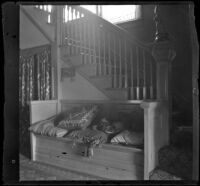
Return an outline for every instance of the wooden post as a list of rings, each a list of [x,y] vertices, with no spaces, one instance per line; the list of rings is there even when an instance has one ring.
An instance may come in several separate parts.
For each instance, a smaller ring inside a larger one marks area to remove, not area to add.
[[[158,165],[158,161],[159,161],[158,157],[158,153],[161,148],[166,145],[168,145],[169,138],[168,131],[168,119],[167,121],[168,115],[168,102],[166,101],[159,101],[155,100],[157,101],[143,101],[140,106],[144,109],[144,180],[149,180],[150,172],[152,172]]]
[[[156,74],[157,80],[156,86],[157,91],[156,94],[156,99],[159,100],[164,100],[168,101],[168,118],[167,116],[168,121],[164,124],[167,124],[166,129],[168,133],[168,135],[170,135],[169,133],[172,123],[172,105],[171,78],[171,63],[175,56],[175,52],[172,47],[170,43],[167,40],[166,42],[162,42],[154,44],[152,52],[152,54],[155,59],[157,67],[156,66],[157,71]]]
[[[62,19],[62,6],[55,6],[54,12],[55,30],[55,40],[52,45],[52,60],[55,71],[55,77],[54,75],[55,81],[55,96],[57,100],[63,99],[62,98],[61,86],[60,77],[61,64],[60,55],[60,51],[59,47],[60,43],[60,34],[61,24],[60,26]],[[58,100],[58,107],[57,109],[59,113],[61,109],[61,108]]]
[[[160,100],[164,100],[168,101],[169,108],[168,125],[168,133],[170,129],[172,122],[172,106],[171,77],[171,63],[175,57],[176,55],[175,51],[171,43],[170,44],[168,33],[165,31],[164,26],[161,19],[160,12],[160,6],[156,5],[154,13],[155,13],[155,18],[154,18],[156,25],[156,29],[155,42],[152,49],[152,54],[155,59],[156,63],[156,71],[157,69],[156,75],[157,79],[156,86],[157,91],[156,94],[156,99]]]
[[[157,94],[156,99],[167,100],[169,100],[171,96],[171,89],[170,85],[171,73],[171,63],[174,58],[176,54],[170,42],[166,41],[167,42],[163,42],[155,43],[152,50],[152,54],[155,59],[157,67],[156,78],[157,76]]]
[[[190,27],[190,38],[192,53],[192,72],[193,96],[193,170],[192,179],[196,181],[199,181],[199,89],[198,85],[199,67],[199,47],[196,29],[195,26],[194,7],[193,3],[189,5]]]

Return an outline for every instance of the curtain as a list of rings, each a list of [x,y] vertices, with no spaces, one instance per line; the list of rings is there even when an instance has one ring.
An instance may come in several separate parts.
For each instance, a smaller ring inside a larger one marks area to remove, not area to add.
[[[34,100],[49,100],[52,98],[52,94],[51,89],[52,91],[51,83],[52,79],[51,74],[51,53],[50,46],[45,46],[38,50],[30,49],[26,49],[26,51],[21,51],[20,55],[19,66],[19,103],[20,117],[19,115],[20,123],[20,152],[25,155],[30,155],[30,137],[28,129],[30,125],[29,106],[29,101]]]

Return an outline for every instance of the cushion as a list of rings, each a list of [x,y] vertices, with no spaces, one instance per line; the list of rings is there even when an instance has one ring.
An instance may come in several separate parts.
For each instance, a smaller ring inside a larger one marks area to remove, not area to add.
[[[58,123],[57,127],[62,128],[67,130],[80,129],[86,129],[91,123],[96,115],[98,110],[97,107],[98,106],[92,106],[92,108],[90,107],[89,109],[83,108],[81,111],[74,113],[71,114],[70,112],[69,116],[65,119],[63,119]]]
[[[35,132],[43,130],[42,129],[44,124],[45,125],[52,125],[52,123],[54,120],[56,116],[54,116],[49,118],[48,118],[44,120],[36,122],[29,127],[29,131]]]
[[[107,136],[104,132],[97,130],[86,129],[84,130],[75,130],[70,133],[66,136],[72,138],[73,140],[77,140],[78,141],[86,144],[90,146],[99,146],[99,145],[107,142]]]
[[[46,135],[50,136],[63,137],[68,131],[65,129],[60,128],[56,127],[54,127],[50,129],[49,132],[46,133]]]
[[[92,128],[95,130],[99,130],[105,132],[107,134],[112,134],[120,132],[123,128],[123,123],[119,121],[117,121],[110,123],[106,118],[102,118],[98,123],[97,125],[93,125]]]
[[[111,139],[111,143],[118,143],[116,144],[120,143],[124,144],[137,145],[143,145],[144,141],[144,136],[143,132],[137,132],[125,130],[121,132],[117,135]]]
[[[29,131],[31,131],[37,134],[45,135],[49,136],[62,137],[68,132],[66,129],[59,128],[54,126],[53,120],[49,120],[51,121],[46,121],[38,122],[34,124],[29,127]]]

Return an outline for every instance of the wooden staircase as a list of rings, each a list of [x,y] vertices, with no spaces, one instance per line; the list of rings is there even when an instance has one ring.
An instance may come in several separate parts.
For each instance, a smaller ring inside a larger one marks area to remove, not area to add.
[[[124,30],[94,14],[78,6],[65,6],[63,9],[63,20],[61,24],[61,37],[60,44],[62,60],[66,63],[76,67],[76,71],[82,75],[111,99],[124,100],[134,100],[155,99],[155,64],[148,48],[143,45]]]
[[[116,25],[113,24],[79,6],[66,5],[68,6],[61,6],[61,13],[60,18],[62,19],[59,24],[60,42],[59,40],[60,56],[64,65],[75,67],[76,71],[94,86],[106,95],[109,99],[126,100],[141,100],[156,99],[156,65],[148,47],[139,41],[126,31]],[[53,23],[56,8],[53,8],[51,14],[51,19]]]

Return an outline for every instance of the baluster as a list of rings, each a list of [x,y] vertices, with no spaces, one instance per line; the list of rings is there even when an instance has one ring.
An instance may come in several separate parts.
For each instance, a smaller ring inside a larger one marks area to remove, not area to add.
[[[62,15],[61,28],[61,34],[60,41],[61,39],[60,44],[63,46],[65,39],[64,41],[65,36],[63,35],[65,35],[64,30],[64,22],[65,14],[65,10],[63,6],[62,11]]]
[[[71,7],[69,6],[67,6],[68,14],[68,21],[71,21]]]
[[[152,94],[154,94],[153,87],[153,64],[151,59],[150,62],[150,99],[153,99],[154,95]]]
[[[105,31],[102,31],[103,41],[103,62],[104,66],[103,70],[104,68],[103,72],[104,70],[104,75],[106,75],[107,74],[106,69],[107,69],[106,58],[106,37],[105,39],[106,35],[105,37],[106,33]]]
[[[99,32],[98,41],[98,45],[99,55],[98,68],[98,74],[101,75],[102,75],[102,71],[101,62],[101,29],[99,26],[99,30],[98,34]]]
[[[47,5],[44,5],[44,11],[47,11]]]
[[[85,31],[86,38],[85,43],[85,51],[86,59],[86,63],[90,63],[89,58],[90,57],[89,52],[90,52],[89,49],[89,33],[88,35],[89,27],[88,29],[89,25],[87,19],[85,22],[86,33]]]
[[[111,39],[110,38],[111,36],[108,32],[107,38],[108,36],[107,40],[108,38],[108,74],[111,75],[112,73],[112,69],[111,56]]]
[[[95,30],[95,26],[96,26],[94,22],[92,25],[93,42],[93,51],[94,49],[93,54],[93,62],[96,66],[96,41]]]
[[[81,53],[81,24],[80,17],[80,13],[81,12],[77,11],[77,16],[78,22],[77,23],[78,33],[77,31],[78,42],[79,44],[77,46],[79,54]]]
[[[122,88],[123,84],[122,69],[122,48],[121,43],[122,45],[121,40],[120,38],[119,40],[119,88]]]
[[[145,50],[143,50],[143,99],[146,99],[147,95],[146,90],[146,63],[145,54]]]
[[[84,64],[84,48],[83,50],[84,44],[84,26],[83,21],[84,20],[80,19],[80,48],[81,59],[81,63]],[[81,18],[81,12],[80,14],[80,18]]]
[[[74,51],[74,55],[76,55],[76,30],[77,32],[76,25],[76,16],[75,11],[77,10],[73,9],[73,22],[72,20],[74,30],[73,33],[73,45]]]
[[[86,28],[87,30],[86,25],[85,16],[83,19],[83,24],[82,22],[83,26],[83,41],[82,45],[83,49],[82,47],[83,55],[83,59],[85,65],[86,63],[86,36],[87,32]]]
[[[68,13],[69,23],[68,21],[69,33],[68,42],[69,48],[69,52],[71,56],[72,54],[72,31],[73,33],[71,20],[72,13],[71,15],[72,9],[73,8],[69,7]]]
[[[116,88],[117,88],[117,68],[116,55],[117,54],[116,49],[116,40],[114,35],[113,37],[114,41],[113,39],[114,47],[114,54],[113,52],[114,56],[113,55],[114,59],[114,67],[113,65],[114,71],[114,75],[113,82],[114,80],[113,84],[113,87]]]
[[[77,52],[77,20],[76,13],[76,9],[74,9],[73,16],[74,14],[73,18],[74,16],[74,22],[73,20],[74,28],[74,53],[76,56]]]
[[[70,45],[69,40],[70,34],[69,19],[69,6],[67,6],[66,9],[67,12],[66,13],[67,17],[66,15],[67,20],[66,18],[65,29],[65,39],[67,39],[67,53],[69,56],[70,52],[70,48],[69,43]]]
[[[75,55],[75,26],[74,19],[75,21],[74,13],[75,9],[72,9],[72,22],[71,20],[72,28],[72,55]]]
[[[130,88],[131,86],[130,91],[130,99],[134,100],[134,84],[133,69],[133,52],[131,47],[130,52],[130,63],[131,77],[130,78],[131,84]]]
[[[73,27],[73,10],[71,6],[71,8],[70,11],[71,9],[70,14],[70,32],[71,30],[70,35],[70,43],[71,45],[70,44],[71,48],[70,46],[71,51],[71,55],[73,55],[73,30],[74,32]]]
[[[44,11],[47,11],[47,5],[44,5]]]
[[[124,57],[125,71],[125,75],[124,73],[125,79],[125,83],[124,88],[128,88],[128,63],[126,54],[127,52],[126,47],[127,49],[127,43],[125,39],[124,53]]]
[[[97,46],[96,37],[97,37],[96,30],[97,25],[94,23],[93,26],[93,38],[94,52],[94,57],[93,58],[95,66],[95,73],[96,77],[98,74],[98,70],[97,57],[96,44]]]
[[[63,24],[63,13],[62,8],[60,8],[61,12],[59,13],[61,14],[60,17],[61,18],[60,23],[60,28],[59,33],[60,31],[59,36],[60,36],[59,39],[59,45],[62,45],[62,38]]]
[[[67,15],[66,6],[63,6],[63,12],[64,16],[63,21],[63,44],[66,45],[66,38],[65,40],[66,36],[66,25],[67,19],[66,21]]]
[[[74,22],[75,26],[75,53],[78,54],[78,19],[77,16],[78,18],[77,13],[78,13],[76,9],[75,11],[75,24]]]
[[[139,77],[140,79],[139,74],[139,49],[140,48],[136,47],[136,59],[137,57],[136,64],[136,75],[137,73],[136,81],[137,82],[136,89],[136,99],[139,100],[140,98],[139,82],[140,81]]]
[[[88,56],[89,64],[93,63],[92,62],[91,57],[92,54],[91,49],[92,51],[91,42],[91,38],[92,40],[91,36],[91,32],[90,25],[92,24],[87,24],[88,26],[87,25],[88,31],[87,30],[88,36]],[[91,23],[89,19],[87,22],[90,23]]]

